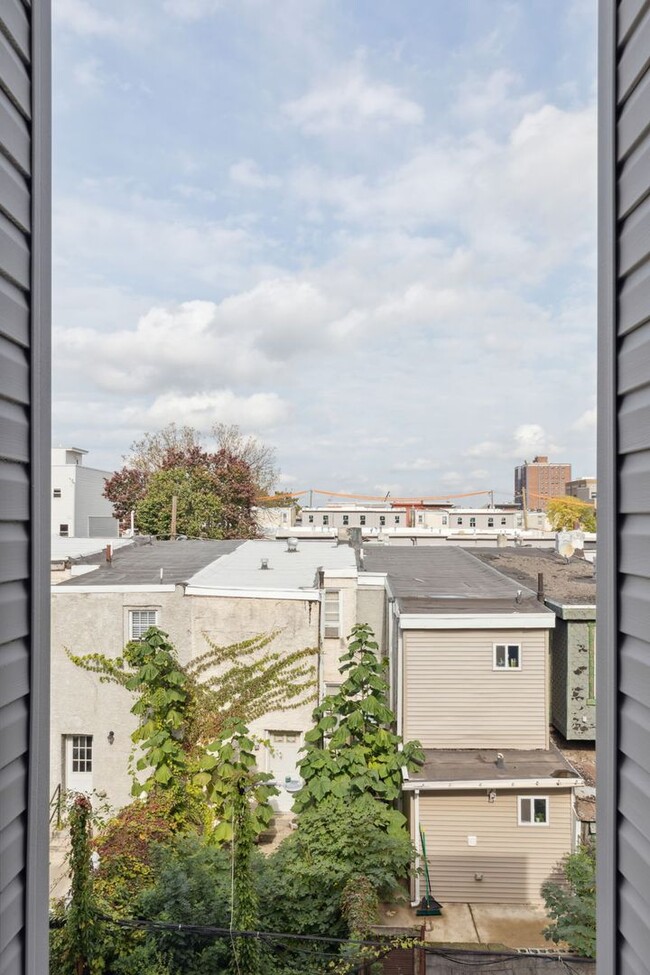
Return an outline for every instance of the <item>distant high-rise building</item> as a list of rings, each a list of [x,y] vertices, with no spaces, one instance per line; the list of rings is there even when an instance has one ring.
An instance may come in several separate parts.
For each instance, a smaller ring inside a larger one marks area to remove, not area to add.
[[[548,456],[535,456],[532,462],[526,461],[521,465],[515,468],[514,477],[514,494],[515,502],[523,506],[525,497],[525,504],[528,509],[546,510],[548,499],[553,497],[564,496],[567,492],[566,487],[571,478],[571,465],[563,463],[549,463]]]

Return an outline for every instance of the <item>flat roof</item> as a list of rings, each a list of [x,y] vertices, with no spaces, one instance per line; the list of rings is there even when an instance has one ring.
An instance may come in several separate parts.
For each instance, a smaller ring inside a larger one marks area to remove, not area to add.
[[[502,781],[528,779],[534,780],[545,779],[580,778],[579,773],[557,749],[553,747],[547,750],[485,749],[425,749],[425,762],[418,770],[409,774],[409,781],[443,782],[460,781]]]
[[[119,538],[115,537],[95,538],[64,537],[54,534],[51,538],[51,562],[58,562],[90,557],[94,555],[103,557],[103,553],[107,545],[111,544],[113,551],[132,545],[134,541],[130,538]]]
[[[347,544],[338,545],[331,540],[311,541],[307,544],[299,543],[296,552],[289,552],[286,541],[273,539],[246,541],[239,544],[237,548],[220,560],[204,567],[187,581],[192,588],[225,589],[257,589],[280,590],[313,589],[317,584],[317,572],[320,567],[326,570],[356,570],[355,550]],[[261,569],[262,559],[268,559],[268,569]]]
[[[397,599],[401,611],[409,614],[494,613],[551,615],[550,611],[537,601],[535,593],[530,589],[523,587],[474,557],[472,552],[459,546],[423,546],[405,547],[370,544],[364,546],[364,570],[370,572],[386,572],[392,593]],[[516,596],[521,589],[519,603]]]
[[[567,560],[552,549],[510,547],[499,549],[472,549],[472,554],[486,565],[492,567],[505,576],[536,591],[538,574],[543,573],[545,599],[564,605],[577,605],[584,606],[596,604],[596,581],[593,564],[580,557],[574,556]]]
[[[137,539],[134,544],[115,550],[110,564],[103,560],[95,570],[58,584],[57,591],[75,587],[151,585],[156,587],[161,584],[160,571],[163,570],[163,581],[165,585],[172,586],[185,582],[202,568],[230,553],[243,544],[242,540],[205,540],[189,539],[180,541],[166,541]]]

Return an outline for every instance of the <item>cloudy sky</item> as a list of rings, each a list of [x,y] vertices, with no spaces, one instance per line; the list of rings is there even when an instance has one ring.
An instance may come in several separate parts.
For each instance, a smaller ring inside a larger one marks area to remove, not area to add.
[[[87,448],[92,466],[114,468],[135,437],[174,421],[207,430],[216,421],[234,422],[277,447],[283,487],[419,495],[494,489],[501,500],[512,494],[512,466],[540,452],[573,464],[575,476],[595,473],[595,7],[593,0],[212,0],[56,0],[55,11],[54,104],[54,442]]]

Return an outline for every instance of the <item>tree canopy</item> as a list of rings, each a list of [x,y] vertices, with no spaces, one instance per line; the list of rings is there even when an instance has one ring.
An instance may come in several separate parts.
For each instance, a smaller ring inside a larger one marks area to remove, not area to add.
[[[577,525],[583,530],[592,532],[596,531],[596,511],[593,505],[568,495],[549,499],[547,506],[547,515],[554,530],[571,530]]]
[[[233,537],[248,538],[257,535],[252,509],[257,497],[270,489],[277,475],[274,450],[251,436],[243,436],[236,425],[217,424],[212,431],[218,447],[213,451],[206,450],[196,429],[170,424],[162,430],[134,442],[122,468],[106,480],[104,494],[112,503],[115,517],[125,521],[134,510],[137,528],[143,533],[164,536],[172,534],[172,499],[176,497],[176,533],[196,537],[221,538]]]
[[[372,629],[366,623],[354,626],[348,650],[340,657],[340,672],[346,678],[337,694],[328,696],[313,712],[315,727],[305,735],[305,753],[300,763],[300,773],[306,783],[295,798],[294,809],[298,812],[317,805],[328,797],[351,800],[366,795],[390,803],[399,797],[401,787],[403,766],[414,771],[425,759],[418,741],[402,743],[402,739],[392,731],[395,717],[387,703],[388,685],[385,674],[387,662],[379,659]]]

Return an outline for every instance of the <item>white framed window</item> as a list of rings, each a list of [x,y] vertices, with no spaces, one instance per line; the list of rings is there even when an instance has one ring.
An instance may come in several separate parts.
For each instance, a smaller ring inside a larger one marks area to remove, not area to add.
[[[62,492],[60,488],[54,488],[53,491],[53,497],[56,498],[61,498],[62,496]]]
[[[345,526],[349,525],[349,516],[346,514],[345,513],[342,517],[343,525]]]
[[[324,597],[324,634],[325,638],[338,638],[340,635],[340,594],[339,590],[325,590]]]
[[[69,535],[69,524],[60,524],[59,529],[59,535],[62,537],[68,537]]]
[[[447,515],[443,515],[442,518],[442,524],[446,526],[448,523],[448,517]]]
[[[360,524],[361,526],[365,526],[366,524],[366,516],[365,514],[361,514],[360,517]]]
[[[458,525],[462,525],[463,524],[463,520],[462,516],[458,516],[460,517],[457,517],[457,523]]]
[[[502,517],[501,518],[501,526],[506,526],[507,522],[507,520],[505,516],[504,516]]]
[[[93,756],[92,752],[93,746],[93,740],[91,735],[73,735],[71,745],[71,769],[73,773],[92,773]]]
[[[385,526],[386,521],[386,517],[384,515],[380,515],[379,518],[380,527],[381,526]]]
[[[128,612],[128,631],[130,640],[140,640],[151,626],[158,626],[158,610],[154,609],[130,609]]]
[[[548,797],[533,796],[520,796],[518,799],[518,825],[523,826],[545,826],[549,825],[549,801]]]
[[[474,517],[470,517],[469,522],[469,527],[474,528],[476,527],[476,518]]]
[[[400,524],[400,517],[401,516],[397,515],[395,517],[395,524],[398,525]]]
[[[418,524],[421,525],[422,525],[424,521],[423,514],[418,514],[417,519]]]
[[[514,671],[521,670],[521,648],[520,644],[493,644],[493,670],[503,671],[502,670]]]
[[[322,519],[323,526],[328,526],[329,524],[329,515],[323,515],[323,521]]]
[[[309,516],[308,514],[308,523],[313,524],[314,522],[314,517],[311,513]]]
[[[488,522],[487,520],[488,528],[493,528],[494,526],[494,518],[492,517],[488,517]]]

